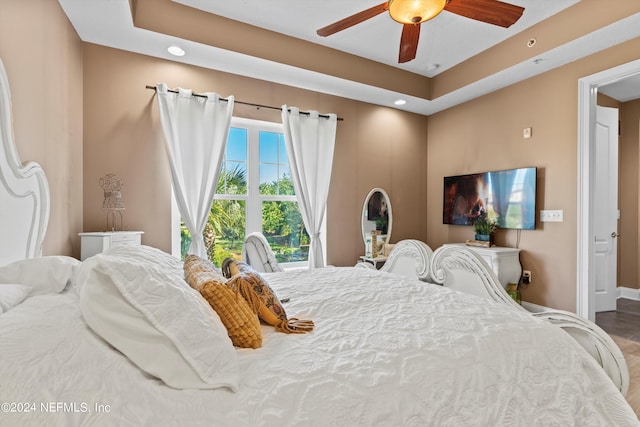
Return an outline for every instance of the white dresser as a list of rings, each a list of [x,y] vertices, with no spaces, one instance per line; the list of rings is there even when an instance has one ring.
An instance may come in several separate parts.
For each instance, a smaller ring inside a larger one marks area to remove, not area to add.
[[[144,232],[140,231],[117,231],[113,232],[87,232],[79,233],[81,240],[81,261],[92,256],[100,253],[113,246],[137,246],[141,245],[141,237]]]
[[[464,247],[480,255],[483,259],[492,269],[498,278],[501,284],[506,288],[508,283],[518,284],[522,273],[522,269],[519,257],[520,249],[516,248],[500,247],[481,247],[469,246],[464,243],[457,243],[455,244],[446,244],[442,246],[448,246],[452,245]]]

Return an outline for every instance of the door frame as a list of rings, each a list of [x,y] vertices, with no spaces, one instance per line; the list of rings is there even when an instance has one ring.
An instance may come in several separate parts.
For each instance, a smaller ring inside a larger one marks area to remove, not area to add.
[[[576,313],[595,322],[595,293],[593,280],[594,274],[592,258],[594,236],[593,223],[593,201],[590,195],[593,187],[593,178],[591,172],[593,168],[593,156],[595,140],[595,123],[597,95],[599,86],[616,82],[636,74],[640,73],[640,59],[584,77],[578,80],[578,154],[577,209],[577,272]]]

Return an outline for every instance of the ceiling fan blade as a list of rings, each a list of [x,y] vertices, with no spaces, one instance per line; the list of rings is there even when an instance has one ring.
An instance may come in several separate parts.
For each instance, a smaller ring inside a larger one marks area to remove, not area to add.
[[[496,0],[450,0],[445,6],[445,10],[468,18],[507,28],[516,22],[522,15],[524,11],[523,7],[518,6]]]
[[[404,63],[413,60],[416,56],[420,32],[420,24],[404,24],[402,32],[398,63]]]
[[[336,22],[317,30],[317,34],[324,37],[328,36],[365,21],[382,13],[389,9],[389,2],[388,1],[360,12]]]

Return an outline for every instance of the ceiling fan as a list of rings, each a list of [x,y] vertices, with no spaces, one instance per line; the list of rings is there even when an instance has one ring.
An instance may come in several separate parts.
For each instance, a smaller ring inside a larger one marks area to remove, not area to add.
[[[472,19],[506,28],[517,22],[524,12],[525,8],[496,0],[390,0],[360,12],[317,30],[317,35],[325,37],[331,35],[367,20],[387,11],[393,19],[403,25],[398,62],[403,63],[413,60],[416,55],[420,31],[420,24],[435,17],[444,10]]]

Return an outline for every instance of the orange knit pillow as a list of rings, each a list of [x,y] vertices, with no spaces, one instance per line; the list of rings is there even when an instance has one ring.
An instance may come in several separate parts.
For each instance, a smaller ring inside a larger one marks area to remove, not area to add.
[[[235,347],[250,348],[259,348],[262,344],[262,338],[259,319],[256,313],[243,296],[226,284],[222,275],[218,273],[208,261],[195,255],[187,255],[184,264],[184,268],[186,280],[192,288],[198,290],[220,317]]]
[[[206,272],[211,281],[222,284],[226,283],[227,280],[219,269],[218,269],[208,260],[192,254],[188,254],[184,261],[185,278],[188,270],[191,273],[202,273]],[[197,283],[201,285],[205,283]],[[194,287],[194,289],[199,290],[199,289]]]

